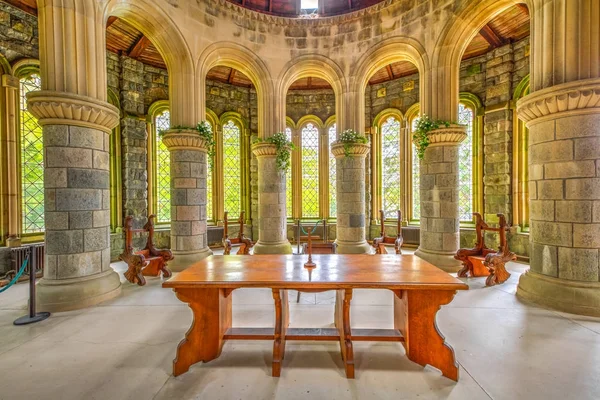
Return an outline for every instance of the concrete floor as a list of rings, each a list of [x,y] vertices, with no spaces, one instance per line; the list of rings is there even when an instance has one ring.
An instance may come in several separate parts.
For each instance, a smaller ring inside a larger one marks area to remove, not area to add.
[[[0,295],[0,399],[273,399],[529,399],[600,399],[600,320],[555,312],[522,303],[514,296],[518,277],[528,267],[514,262],[508,267],[513,275],[505,285],[485,289],[483,277],[469,280],[471,290],[459,293],[452,303],[438,312],[438,326],[455,350],[460,367],[460,381],[456,383],[441,376],[437,370],[421,367],[407,360],[399,343],[355,343],[356,380],[345,379],[337,342],[288,342],[281,378],[270,378],[271,342],[227,342],[220,358],[207,364],[198,364],[177,379],[171,376],[172,361],[177,345],[191,324],[191,311],[168,290],[160,288],[160,279],[150,279],[146,287],[140,287],[124,282],[122,297],[89,309],[55,314],[49,319],[34,325],[16,328],[11,321],[26,313],[27,285],[20,284]],[[366,290],[354,292],[351,321],[354,327],[392,328],[392,292]],[[237,290],[233,294],[233,326],[270,326],[273,322],[273,306],[269,289]],[[295,294],[291,294],[291,325],[295,327],[327,327],[332,323],[334,295],[327,293],[302,295],[300,304],[295,304]],[[124,265],[117,262],[114,268],[122,273]]]

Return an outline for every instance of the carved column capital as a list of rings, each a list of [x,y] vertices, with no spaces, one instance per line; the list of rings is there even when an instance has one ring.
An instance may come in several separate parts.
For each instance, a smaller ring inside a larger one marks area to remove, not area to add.
[[[370,151],[371,146],[370,143],[353,143],[348,146],[347,151],[348,157],[366,157]],[[335,141],[331,146],[331,152],[336,159],[341,158],[346,156],[346,150],[344,146],[344,143]]]
[[[196,131],[192,130],[185,131],[179,130],[169,130],[161,139],[169,151],[180,150],[193,150],[205,152],[208,152],[208,144],[206,140],[199,135]]]
[[[256,157],[275,157],[277,153],[277,148],[275,144],[267,143],[256,143],[251,146],[251,149],[253,153]]]
[[[565,116],[600,113],[600,78],[595,78],[570,82],[554,86],[536,91],[524,97],[517,102],[517,110],[519,119],[525,121],[528,126],[551,119],[556,119],[558,112]]]
[[[459,145],[467,136],[466,131],[468,126],[462,125],[450,125],[452,126],[440,128],[430,131],[427,135],[429,139],[429,146],[440,146],[444,145],[448,146],[453,145]]]
[[[41,90],[43,91],[32,92],[27,95],[29,111],[38,119],[41,126],[48,125],[68,125],[81,126],[101,130],[109,134],[119,121],[119,110],[107,102],[90,97],[64,92]]]

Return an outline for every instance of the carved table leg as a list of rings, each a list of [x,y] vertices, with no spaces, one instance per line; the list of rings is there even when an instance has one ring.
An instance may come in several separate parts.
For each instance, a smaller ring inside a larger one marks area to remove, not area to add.
[[[435,318],[437,313],[441,306],[449,303],[457,291],[433,290],[404,290],[395,292],[394,305],[394,319],[395,329],[399,329],[405,339],[404,345],[406,350],[407,356],[410,360],[423,366],[428,364],[440,370],[444,376],[455,381],[458,381],[458,368],[452,347],[444,342],[444,337],[438,330]]]
[[[177,297],[182,301],[188,303],[193,312],[193,319],[192,324],[185,337],[178,345],[176,356],[173,362],[173,375],[177,376],[188,371],[190,366],[200,361],[207,362],[220,356],[224,342],[223,336],[231,326],[232,317],[231,298],[231,290],[223,289],[180,289],[175,289]]]
[[[340,344],[342,357],[345,367],[346,377],[353,380],[355,376],[354,366],[353,347],[351,337],[350,314],[350,304],[352,297],[352,289],[337,290],[336,309],[335,318],[337,319],[335,324],[338,329],[340,340]]]
[[[279,377],[281,372],[281,365],[285,352],[285,338],[288,326],[289,326],[289,312],[288,295],[287,290],[276,289],[272,289],[273,297],[275,304],[275,325],[273,350],[272,373],[272,377]]]

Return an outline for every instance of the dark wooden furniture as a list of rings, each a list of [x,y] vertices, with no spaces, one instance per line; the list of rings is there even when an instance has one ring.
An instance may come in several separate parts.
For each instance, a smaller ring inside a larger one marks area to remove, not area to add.
[[[170,249],[157,249],[154,245],[153,240],[155,215],[150,215],[147,222],[142,229],[133,229],[133,216],[127,216],[124,221],[125,239],[125,250],[118,258],[128,264],[128,270],[124,273],[125,277],[129,282],[144,286],[146,283],[144,276],[158,276],[162,273],[163,278],[169,278],[172,274],[166,263],[174,258]],[[148,233],[147,241],[145,248],[139,251],[134,251],[132,243],[134,233],[144,233]]]
[[[228,213],[226,210],[224,213],[224,224],[223,237],[222,241],[224,249],[224,255],[229,255],[233,246],[239,247],[237,254],[240,255],[249,255],[250,251],[253,246],[252,241],[245,236],[244,231],[244,226],[245,212],[241,211],[239,219],[238,217],[239,228],[239,232],[237,238],[229,238],[228,231]]]
[[[403,239],[401,226],[402,216],[401,210],[397,210],[397,237],[392,237],[386,236],[385,231],[385,223],[384,225],[385,217],[384,210],[380,210],[380,214],[381,228],[380,237],[373,239],[373,246],[375,249],[376,254],[387,254],[387,249],[386,251],[385,245],[392,244],[394,245],[395,253],[398,254],[402,254],[401,247],[403,243],[404,239]]]
[[[486,286],[491,286],[503,283],[510,277],[510,273],[505,269],[505,263],[512,260],[516,260],[516,255],[509,250],[506,234],[510,228],[503,214],[496,214],[499,218],[498,228],[490,227],[483,219],[480,213],[473,213],[476,220],[476,229],[477,241],[474,248],[459,249],[454,257],[463,263],[463,267],[457,274],[458,277],[465,277],[469,276],[474,277],[487,276],[486,282]],[[485,231],[495,232],[499,232],[499,237],[500,245],[497,251],[486,246],[485,241]]]
[[[211,256],[194,264],[176,276],[163,283],[163,287],[173,289],[180,300],[189,304],[194,316],[191,327],[179,345],[173,365],[173,374],[177,376],[189,370],[190,366],[200,361],[208,362],[220,356],[225,340],[273,340],[272,376],[279,376],[287,340],[339,341],[347,378],[354,378],[353,341],[402,341],[410,360],[424,366],[428,364],[437,368],[448,378],[458,381],[458,370],[453,351],[437,328],[435,317],[441,306],[450,303],[457,290],[469,289],[466,284],[419,258],[411,255],[314,255],[315,268],[304,268],[305,257],[290,255],[256,255],[249,257]],[[289,313],[286,289],[310,291],[337,290],[335,329],[288,329]],[[388,289],[394,292],[394,329],[351,329],[350,312],[353,289]],[[270,328],[232,328],[232,291],[241,288],[260,288],[271,288],[275,305],[275,326]]]

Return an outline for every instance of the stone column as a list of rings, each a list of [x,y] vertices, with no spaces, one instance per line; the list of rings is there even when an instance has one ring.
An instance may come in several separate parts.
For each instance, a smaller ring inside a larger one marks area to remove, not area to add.
[[[600,76],[599,59],[600,37],[597,31],[600,20],[597,1],[588,0],[571,2],[554,0],[535,6],[532,21],[532,38],[531,93],[517,102],[518,117],[529,127],[529,185],[530,207],[530,270],[520,277],[517,294],[521,298],[567,312],[600,316],[600,281],[599,264],[600,242]]]
[[[430,142],[420,163],[420,205],[421,209],[420,230],[420,245],[415,254],[434,265],[448,272],[455,272],[459,270],[461,263],[453,258],[459,247],[460,237],[459,231],[458,176],[458,146],[466,137],[466,127],[455,125],[450,127],[434,130],[429,133]]]
[[[352,144],[348,150],[348,156],[345,152],[344,144],[336,142],[331,147],[331,151],[336,159],[336,184],[337,218],[337,253],[342,254],[362,254],[371,252],[371,247],[366,240],[366,211],[365,178],[366,158],[370,150],[370,144]]]
[[[277,169],[276,160],[276,146],[268,143],[258,143],[251,146],[252,150],[258,161],[258,240],[254,247],[254,254],[292,254],[292,249],[287,237],[286,189],[286,174]]]
[[[207,216],[206,212],[207,196],[207,143],[194,131],[184,131],[178,130],[170,132],[163,137],[163,142],[170,152],[171,163],[171,248],[174,258],[169,264],[169,268],[174,271],[181,271],[188,267],[195,262],[211,255],[212,251],[208,248],[207,239]]]
[[[110,244],[109,135],[119,119],[119,110],[106,102],[107,90],[106,75],[105,24],[103,10],[98,2],[91,0],[44,0],[38,9],[38,22],[40,34],[40,59],[42,90],[28,94],[28,107],[43,128],[44,143],[45,231],[46,257],[44,276],[38,284],[37,299],[39,309],[45,311],[62,311],[86,307],[117,296],[121,290],[119,276],[110,267]]]

